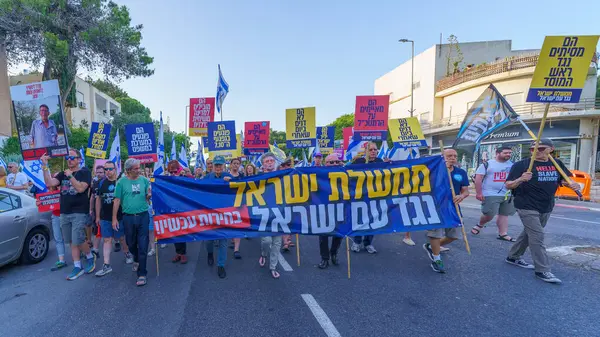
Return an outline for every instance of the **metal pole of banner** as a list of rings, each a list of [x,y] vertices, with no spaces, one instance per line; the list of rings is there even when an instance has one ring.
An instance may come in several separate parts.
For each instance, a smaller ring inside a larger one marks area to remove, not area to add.
[[[458,203],[454,203],[454,198],[456,195],[455,193],[453,184],[450,170],[446,167],[448,177],[451,189],[451,191],[455,208],[460,220],[462,234],[466,249],[469,255],[470,254],[471,254],[470,246],[468,242],[467,236],[465,231],[464,224],[461,212],[460,211]],[[440,149],[443,157],[443,153],[444,149],[443,142],[441,139],[439,142]]]
[[[543,133],[543,131],[545,124],[546,118],[549,110],[550,104],[546,103],[544,112],[539,129],[537,137],[535,138],[535,142],[534,149],[532,153],[531,158],[527,172],[531,172],[532,170],[536,155],[538,150],[539,142]]]
[[[346,235],[346,239],[347,257],[347,269],[348,279],[352,278],[351,277],[351,273],[350,258],[350,250],[349,239]]]
[[[300,235],[296,234],[296,247],[297,261],[297,265],[300,266],[300,255],[299,240],[299,236]]]
[[[159,247],[157,242],[157,238],[155,236],[154,241],[155,241],[155,245],[156,253],[155,252],[156,259],[156,264],[157,278],[159,275],[159,256],[158,258],[159,252]]]
[[[563,179],[569,183],[573,183],[573,182],[570,177],[568,177],[564,171],[558,164],[551,154],[549,154],[549,158]],[[528,126],[519,118],[518,119],[518,120],[534,141],[538,138],[536,136]],[[583,198],[583,196],[580,191],[575,191],[579,198]]]

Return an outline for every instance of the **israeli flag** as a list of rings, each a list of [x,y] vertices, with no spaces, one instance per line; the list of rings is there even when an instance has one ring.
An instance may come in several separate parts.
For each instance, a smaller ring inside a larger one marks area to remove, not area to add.
[[[350,161],[360,150],[364,145],[366,142],[364,141],[352,140],[348,146],[345,156],[345,160]]]
[[[306,156],[306,154],[304,150],[302,150],[303,159],[302,160],[297,166],[302,167],[307,167],[308,165],[308,160]]]
[[[189,167],[188,161],[187,154],[184,143],[182,143],[181,146],[181,148],[179,156],[178,161],[184,169]]]
[[[382,160],[389,157],[388,156],[388,155],[390,151],[389,148],[387,141],[383,141],[379,152],[377,157]]]
[[[164,164],[165,158],[164,135],[164,128],[163,124],[162,111],[160,113],[160,122],[158,139],[157,154],[158,161],[154,164],[153,175],[156,176],[164,174]]]
[[[0,166],[4,167],[5,170],[8,171],[7,165],[3,158],[1,156],[0,158]]]
[[[388,158],[393,161],[404,160],[410,159],[409,158],[410,153],[409,150],[411,149],[395,146],[389,151],[388,156]]]
[[[222,114],[222,105],[229,91],[229,86],[228,84],[223,77],[220,66],[220,63],[218,66],[218,80],[216,96],[216,103],[217,111]]]
[[[206,164],[205,159],[203,153],[203,147],[199,139],[198,141],[198,146],[196,158],[196,168],[200,167],[204,170],[202,171],[206,171]]]
[[[120,143],[119,130],[117,130],[110,150],[109,159],[110,161],[114,162],[117,169],[117,173],[118,175],[121,171],[121,158]]]
[[[46,185],[44,181],[44,174],[42,168],[42,162],[38,159],[39,160],[25,161],[21,161],[21,164],[23,171],[28,178],[36,187],[40,193],[48,192]]]
[[[275,156],[276,161],[278,165],[285,161],[286,157],[286,156],[285,152],[278,147],[276,142],[274,142],[274,145],[270,145],[270,149],[271,151]]]
[[[81,168],[85,167],[85,152],[83,146],[79,149],[80,155],[81,158],[79,167]]]
[[[177,160],[176,148],[176,144],[174,135],[173,134],[172,140],[171,157],[170,161],[171,160]]]
[[[318,140],[317,139],[315,150],[313,152],[311,159],[311,166],[314,166],[315,164],[315,162],[314,158],[317,154],[321,154],[320,149],[320,148]]]

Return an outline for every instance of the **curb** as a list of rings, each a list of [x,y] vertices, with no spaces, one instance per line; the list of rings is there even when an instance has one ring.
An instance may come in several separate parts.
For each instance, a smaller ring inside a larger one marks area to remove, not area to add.
[[[593,208],[584,206],[580,206],[563,204],[557,204],[559,203],[555,204],[556,207],[560,207],[567,208],[583,210],[591,211],[595,211],[600,212],[600,208]]]
[[[575,248],[582,248],[591,247],[593,246],[582,245],[580,246],[561,246],[548,248],[547,252],[549,256],[554,258],[561,262],[565,263],[569,265],[580,267],[584,269],[593,271],[600,272],[600,255],[593,254],[575,251]]]

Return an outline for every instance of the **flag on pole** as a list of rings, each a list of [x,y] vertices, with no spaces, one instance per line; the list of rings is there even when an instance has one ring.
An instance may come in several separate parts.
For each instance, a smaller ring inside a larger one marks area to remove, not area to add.
[[[169,160],[175,160],[177,159],[176,148],[176,144],[174,135],[173,134],[172,140],[171,155],[171,159]]]
[[[3,158],[1,156],[0,159],[0,166],[3,167],[4,167],[4,168],[8,173],[7,169],[8,171],[7,165]]]
[[[154,164],[153,175],[155,176],[162,175],[164,172],[165,150],[164,143],[164,128],[163,124],[162,111],[160,113],[160,121],[158,138],[157,155],[158,161]]]
[[[455,148],[461,148],[472,153],[476,151],[481,141],[492,133],[510,124],[512,121],[517,120],[518,116],[498,91],[493,84],[490,84],[474,103],[468,111],[460,128],[456,139],[452,146]]]
[[[109,159],[110,161],[114,162],[117,169],[117,173],[118,175],[121,171],[121,158],[120,143],[119,130],[117,130],[110,150]]]
[[[315,159],[314,159],[316,155],[322,155],[320,151],[320,148],[319,143],[317,140],[313,153],[311,157],[311,166],[314,166],[315,164]],[[304,154],[304,151],[303,152]]]
[[[306,152],[302,149],[301,149],[303,157],[301,164],[302,164],[302,167],[307,167],[308,165],[308,160],[306,156]]]
[[[203,153],[203,147],[199,139],[198,140],[198,146],[196,158],[196,168],[200,167],[204,170],[202,171],[206,171],[206,164]]]
[[[41,193],[48,192],[46,185],[44,181],[44,175],[42,167],[43,166],[41,160],[34,160],[23,162],[25,161],[20,162],[23,171],[30,181],[35,185],[38,190],[37,193]]]
[[[377,157],[382,160],[389,157],[388,156],[390,151],[389,148],[387,141],[383,141],[379,152]]]
[[[85,151],[83,147],[84,146],[81,146],[79,151],[80,153],[80,158],[81,158],[79,167],[82,168],[85,166]]]
[[[184,143],[181,144],[181,149],[180,151],[178,160],[181,166],[185,168],[189,168],[187,154],[186,149]]]
[[[272,153],[273,153],[278,164],[282,163],[286,158],[286,156],[283,150],[282,150],[278,147],[276,142],[274,142],[274,145],[270,145],[270,149]]]
[[[222,105],[229,91],[229,86],[228,84],[223,77],[220,66],[220,63],[218,66],[218,80],[216,96],[216,104],[217,110],[221,115],[222,116]]]
[[[352,160],[352,159],[360,150],[364,145],[367,142],[356,140],[352,140],[348,145],[345,156],[345,160]]]

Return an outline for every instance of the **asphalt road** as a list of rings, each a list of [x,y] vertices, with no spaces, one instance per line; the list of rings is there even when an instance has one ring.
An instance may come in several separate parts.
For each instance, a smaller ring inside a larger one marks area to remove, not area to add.
[[[312,336],[598,336],[600,329],[597,311],[600,306],[600,274],[575,268],[553,261],[553,272],[564,281],[560,286],[548,284],[536,279],[531,271],[511,266],[503,262],[510,244],[495,239],[495,229],[492,225],[476,237],[468,235],[473,255],[466,254],[462,241],[453,243],[444,258],[449,273],[441,275],[433,272],[421,245],[426,240],[423,232],[417,232],[413,236],[418,245],[410,248],[401,242],[402,235],[377,236],[374,243],[379,252],[375,256],[363,252],[351,255],[351,279],[347,278],[345,249],[340,254],[342,265],[319,271],[318,238],[300,237],[301,267],[297,267],[295,251],[283,255],[293,271],[282,271],[281,280],[272,279],[267,269],[258,268],[259,240],[242,241],[243,260],[228,259],[227,279],[217,278],[216,268],[207,266],[204,246],[199,243],[189,244],[189,264],[176,266],[169,261],[174,251],[172,245],[160,251],[160,276],[156,276],[155,260],[150,260],[148,285],[142,288],[134,287],[135,277],[121,254],[113,253],[113,273],[102,278],[86,275],[75,281],[65,281],[68,270],[49,272],[55,257],[54,248],[46,260],[37,265],[0,267],[0,336]],[[600,212],[561,207],[556,207],[547,227],[548,246],[583,244],[600,244]],[[467,229],[478,219],[477,200],[469,197],[463,204]],[[513,216],[510,220],[510,234],[517,235],[521,227],[519,219]]]

